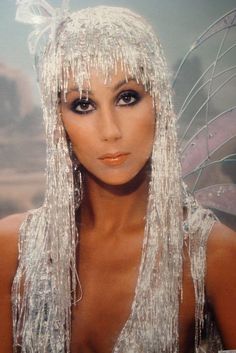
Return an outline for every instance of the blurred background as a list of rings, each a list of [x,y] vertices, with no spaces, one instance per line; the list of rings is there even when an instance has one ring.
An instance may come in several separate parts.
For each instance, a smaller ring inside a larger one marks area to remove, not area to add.
[[[3,0],[0,4],[1,19],[0,24],[0,176],[0,217],[40,206],[43,202],[45,183],[44,173],[45,167],[45,152],[44,133],[39,95],[34,72],[32,68],[32,59],[28,53],[27,38],[32,27],[15,22],[15,0]],[[170,79],[173,80],[180,62],[199,35],[213,22],[236,7],[236,0],[121,0],[71,0],[71,9],[75,10],[90,6],[102,5],[125,6],[141,14],[150,21],[158,34],[165,51],[170,72]],[[236,105],[236,80],[232,71],[227,69],[236,66],[236,52],[234,46],[236,39],[235,23],[224,42],[225,50],[233,45],[232,50],[225,54],[214,74],[216,78],[214,85],[218,87],[227,81],[223,88],[209,100],[209,104],[198,112],[199,108],[209,97],[209,87],[203,83],[201,87],[181,116],[179,123],[179,132],[182,137],[183,146],[196,132],[200,131],[206,119],[206,112],[208,121],[228,110]],[[174,87],[174,102],[177,115],[192,86],[210,64],[214,62],[218,52],[220,44],[225,33],[221,31],[192,52],[185,62]],[[211,156],[216,161],[226,156],[230,156],[225,163],[212,163],[206,168],[202,169],[200,175],[186,172],[186,181],[192,191],[206,188],[213,184],[220,185],[230,185],[235,182],[236,172],[234,155],[236,151],[236,140],[226,134],[227,144],[222,144]],[[200,196],[206,205],[212,207],[223,222],[236,229],[236,219],[235,215],[236,199],[235,188],[230,186],[229,191],[220,192],[218,196],[223,196],[220,204],[213,196],[216,189],[205,192],[205,198]],[[59,7],[61,1],[47,0],[54,6]],[[235,120],[234,109],[231,118],[227,120],[230,125]],[[195,114],[196,118],[188,130],[188,125]],[[225,70],[225,75],[217,74]],[[210,91],[215,91],[212,83]],[[207,73],[204,77],[208,81]]]

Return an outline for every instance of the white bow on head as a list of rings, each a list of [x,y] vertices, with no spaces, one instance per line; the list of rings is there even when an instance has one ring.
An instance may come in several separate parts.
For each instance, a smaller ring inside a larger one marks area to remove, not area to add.
[[[58,25],[67,11],[69,6],[69,0],[63,0],[62,3],[61,8],[54,8],[44,0],[17,0],[16,4],[17,6],[16,17],[16,21],[24,23],[33,25],[34,29],[30,34],[28,38],[28,42],[29,50],[32,55],[35,55],[37,46],[41,37],[48,31],[50,39],[53,39]]]

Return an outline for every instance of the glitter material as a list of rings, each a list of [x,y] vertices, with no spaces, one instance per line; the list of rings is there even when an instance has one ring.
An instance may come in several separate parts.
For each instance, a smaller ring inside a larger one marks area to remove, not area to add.
[[[57,28],[60,23],[67,12],[68,4],[68,0],[63,0],[61,8],[54,8],[48,3],[44,0],[17,0],[16,22],[17,21],[33,25],[34,29],[30,34],[28,38],[28,42],[29,50],[32,55],[35,55],[40,42],[46,33],[49,33],[50,40],[54,42]]]
[[[184,233],[183,229],[183,205],[187,208],[187,218],[184,225],[184,229],[188,229],[192,276],[194,281],[196,300],[196,346],[203,320],[205,257],[206,243],[209,232],[215,220],[210,213],[196,204],[190,196],[183,197],[175,122],[165,61],[159,41],[148,23],[128,9],[101,6],[83,10],[66,16],[58,26],[54,40],[49,40],[43,52],[39,54],[37,69],[42,96],[43,113],[46,129],[47,151],[47,183],[45,201],[41,208],[30,213],[20,230],[19,265],[12,289],[14,331],[14,347],[21,346],[21,353],[68,353],[70,349],[71,323],[71,303],[76,301],[76,288],[78,281],[76,269],[76,247],[78,236],[75,221],[75,209],[80,204],[82,192],[82,177],[77,175],[78,170],[68,143],[58,109],[58,91],[66,96],[69,80],[72,76],[81,93],[85,81],[89,90],[91,70],[94,69],[104,77],[104,83],[108,83],[121,64],[126,76],[134,77],[145,86],[152,96],[156,114],[156,133],[151,160],[151,172],[147,213],[140,270],[130,316],[121,332],[112,353],[177,353],[179,338],[178,326],[179,306],[179,299],[182,286],[182,260]]]

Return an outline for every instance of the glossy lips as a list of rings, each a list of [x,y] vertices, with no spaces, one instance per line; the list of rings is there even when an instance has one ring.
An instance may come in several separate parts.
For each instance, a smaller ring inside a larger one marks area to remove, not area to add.
[[[106,165],[111,166],[118,166],[122,164],[127,160],[128,156],[131,153],[118,152],[117,153],[111,154],[106,154],[98,158],[100,160]]]

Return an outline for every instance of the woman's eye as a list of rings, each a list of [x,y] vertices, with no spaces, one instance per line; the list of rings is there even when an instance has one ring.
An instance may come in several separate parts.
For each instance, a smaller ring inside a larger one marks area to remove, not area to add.
[[[80,99],[76,100],[72,103],[71,108],[73,112],[81,114],[87,114],[91,112],[95,109],[92,103],[88,100],[83,99]]]
[[[123,93],[119,96],[117,105],[120,106],[124,106],[136,104],[140,99],[140,97],[138,93],[133,91],[128,91]]]

